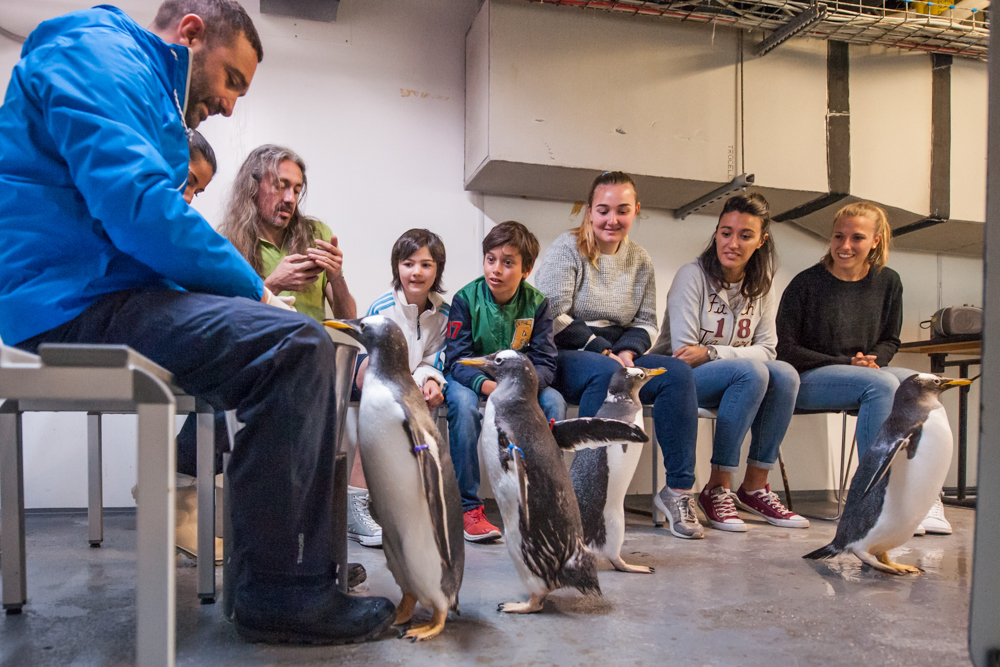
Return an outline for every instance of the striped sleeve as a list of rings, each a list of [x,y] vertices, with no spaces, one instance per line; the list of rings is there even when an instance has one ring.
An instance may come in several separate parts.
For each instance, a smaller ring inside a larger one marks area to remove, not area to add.
[[[389,308],[391,308],[394,303],[394,296],[392,291],[390,291],[375,300],[371,305],[366,313],[366,317],[376,315]]]

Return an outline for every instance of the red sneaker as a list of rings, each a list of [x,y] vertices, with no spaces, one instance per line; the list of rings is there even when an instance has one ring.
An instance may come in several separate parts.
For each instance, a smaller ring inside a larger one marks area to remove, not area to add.
[[[463,513],[464,532],[464,536],[467,541],[475,543],[491,541],[501,537],[501,533],[499,529],[488,521],[484,512],[483,505]]]
[[[740,519],[733,501],[733,493],[720,485],[710,491],[707,487],[698,495],[698,504],[713,527],[720,530],[731,532],[747,532],[747,527],[744,521]]]
[[[809,520],[788,510],[780,501],[777,495],[770,491],[769,484],[763,489],[752,492],[747,492],[741,487],[736,494],[737,502],[741,509],[766,519],[771,524],[779,527],[800,528],[806,528],[810,525]]]

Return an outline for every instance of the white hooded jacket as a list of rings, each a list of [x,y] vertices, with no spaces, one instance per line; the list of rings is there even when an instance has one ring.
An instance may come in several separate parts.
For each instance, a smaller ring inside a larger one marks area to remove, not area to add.
[[[430,308],[419,313],[416,305],[408,304],[404,294],[398,290],[393,290],[384,294],[374,301],[365,316],[379,315],[389,318],[398,324],[406,337],[409,354],[409,368],[418,387],[422,387],[428,378],[434,378],[443,388],[445,384],[443,373],[443,351],[445,344],[445,334],[451,306],[434,292],[429,293]]]

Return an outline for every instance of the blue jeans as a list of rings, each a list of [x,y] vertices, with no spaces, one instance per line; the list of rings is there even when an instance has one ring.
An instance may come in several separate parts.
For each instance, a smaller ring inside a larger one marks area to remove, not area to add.
[[[452,378],[449,373],[446,379],[445,395],[448,405],[449,446],[462,499],[463,513],[484,505],[478,494],[481,479],[479,466],[478,445],[482,428],[482,415],[479,411],[480,397],[476,392]],[[539,394],[539,404],[547,419],[564,420],[566,413],[566,402],[558,391],[549,386]]]
[[[712,468],[727,472],[738,471],[741,446],[748,430],[752,431],[751,443],[747,463],[761,469],[772,469],[778,457],[779,449],[793,414],[800,379],[794,368],[786,362],[743,359],[719,359],[701,365],[693,369],[697,390],[699,407],[718,410],[713,447]]]
[[[245,427],[237,433],[229,469],[232,498],[233,545],[237,567],[238,597],[250,592],[246,582],[267,581],[277,585],[301,586],[305,580],[312,586],[333,580],[333,525],[346,519],[332,513],[335,411],[333,345],[323,326],[310,318],[249,300],[170,290],[130,290],[105,295],[70,322],[18,344],[19,348],[34,352],[40,343],[126,344],[172,372],[177,385],[187,393],[204,398],[218,410],[234,409]]]
[[[694,377],[691,367],[681,360],[662,355],[644,355],[635,360],[635,365],[644,368],[666,368],[667,372],[652,379],[640,390],[640,399],[644,404],[653,406],[654,429],[664,457],[667,486],[678,489],[693,488],[696,450],[698,404]],[[621,366],[618,362],[601,354],[584,351],[559,350],[556,378],[553,386],[571,403],[578,404],[580,417],[594,416],[605,399],[610,378]]]
[[[858,418],[856,430],[859,459],[875,440],[879,429],[890,413],[896,391],[901,381],[917,372],[908,369],[892,367],[876,369],[846,365],[831,365],[813,369],[802,373],[796,408],[806,410],[858,410]]]

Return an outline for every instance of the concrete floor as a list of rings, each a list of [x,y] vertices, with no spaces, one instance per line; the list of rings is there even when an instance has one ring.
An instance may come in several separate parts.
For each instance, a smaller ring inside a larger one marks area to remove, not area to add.
[[[221,614],[221,605],[199,605],[195,593],[195,568],[178,567],[177,665],[437,664],[442,665],[661,665],[703,667],[718,665],[925,665],[937,667],[968,665],[967,632],[974,512],[950,507],[946,511],[956,535],[915,538],[892,554],[897,560],[925,568],[924,576],[895,578],[864,567],[851,555],[827,562],[804,561],[800,556],[830,541],[835,525],[815,520],[809,530],[779,529],[754,521],[747,534],[730,534],[708,529],[704,541],[683,541],[649,525],[649,519],[632,515],[624,551],[627,562],[656,566],[655,575],[621,574],[602,564],[603,598],[585,598],[570,590],[553,593],[542,613],[530,616],[500,615],[495,608],[499,602],[527,599],[503,544],[468,545],[460,617],[451,619],[440,637],[417,646],[388,636],[379,642],[347,647],[279,647],[245,644]],[[28,603],[22,615],[0,617],[0,665],[127,665],[134,661],[134,515],[108,515],[103,548],[87,548],[85,515],[34,515],[28,517]],[[351,545],[351,559],[366,564],[370,579],[355,592],[400,599],[380,551]],[[499,518],[493,506],[488,513],[496,523]]]

